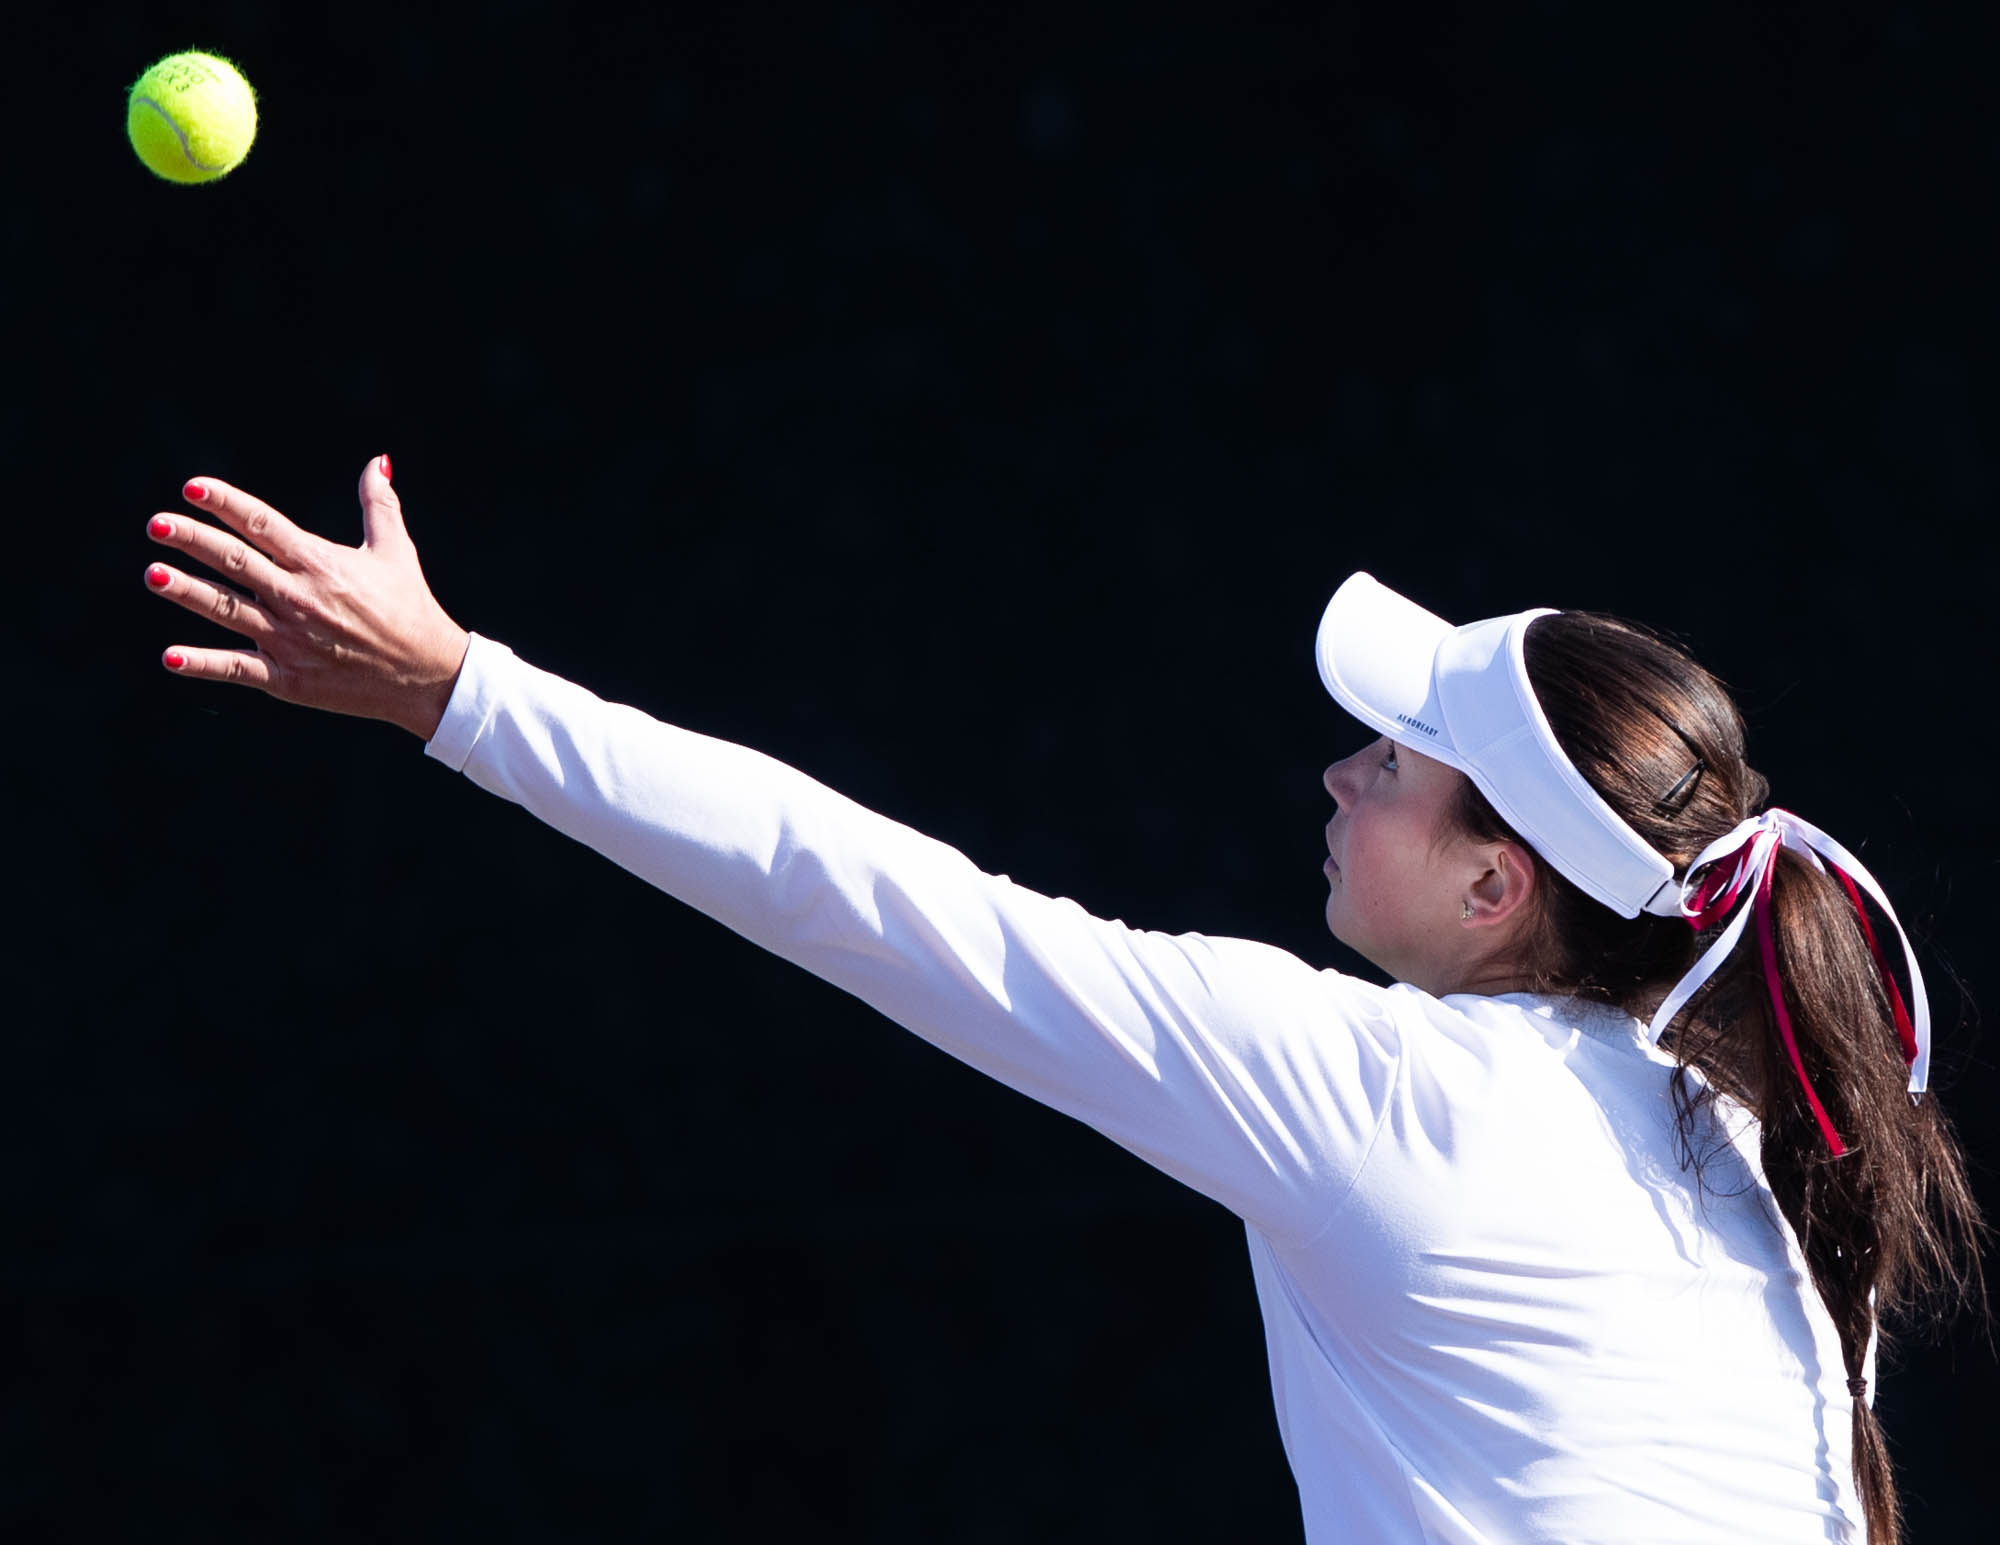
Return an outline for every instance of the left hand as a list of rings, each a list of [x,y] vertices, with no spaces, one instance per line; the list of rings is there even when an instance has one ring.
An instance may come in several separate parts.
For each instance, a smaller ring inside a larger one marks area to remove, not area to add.
[[[162,655],[163,664],[182,676],[254,686],[286,702],[395,723],[428,741],[442,718],[471,636],[447,615],[428,589],[390,480],[387,456],[368,462],[359,483],[365,539],[358,548],[343,547],[306,532],[263,501],[210,477],[196,478],[183,489],[191,504],[220,518],[228,531],[175,513],[153,516],[148,535],[247,587],[247,593],[157,563],[148,568],[145,583],[157,594],[249,638],[250,649],[222,649],[175,645]]]

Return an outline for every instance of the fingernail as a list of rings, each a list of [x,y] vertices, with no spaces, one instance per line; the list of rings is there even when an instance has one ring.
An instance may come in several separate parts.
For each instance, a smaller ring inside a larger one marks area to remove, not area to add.
[[[179,650],[168,650],[163,657],[166,668],[177,671],[182,670],[187,663],[184,655]]]
[[[171,577],[169,571],[163,566],[155,565],[148,568],[146,572],[146,581],[148,585],[156,589],[164,589],[170,582]]]
[[[204,486],[194,481],[189,481],[184,488],[184,494],[190,501],[201,502],[207,498],[207,491]]]
[[[174,528],[171,520],[163,516],[156,516],[149,523],[149,534],[158,539],[169,539],[173,534]]]
[[[389,455],[385,453],[380,458],[380,471],[386,481],[392,481],[391,461]]]

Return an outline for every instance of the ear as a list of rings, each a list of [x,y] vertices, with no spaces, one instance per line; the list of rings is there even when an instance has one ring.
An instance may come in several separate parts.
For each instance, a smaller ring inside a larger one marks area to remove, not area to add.
[[[1503,841],[1482,845],[1483,868],[1470,887],[1469,901],[1473,914],[1463,922],[1465,927],[1491,927],[1505,924],[1526,914],[1524,910],[1534,898],[1536,888],[1536,868],[1528,849],[1516,842]]]

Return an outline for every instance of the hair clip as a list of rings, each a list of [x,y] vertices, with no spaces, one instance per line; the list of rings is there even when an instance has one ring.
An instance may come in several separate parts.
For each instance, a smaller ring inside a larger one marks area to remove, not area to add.
[[[1694,783],[1707,768],[1705,759],[1697,755],[1694,765],[1663,795],[1656,802],[1655,809],[1663,813],[1679,814],[1692,799]]]

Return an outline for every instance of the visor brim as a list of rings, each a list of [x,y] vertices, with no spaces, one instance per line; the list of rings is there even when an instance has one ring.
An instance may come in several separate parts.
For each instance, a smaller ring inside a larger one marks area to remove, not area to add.
[[[1454,630],[1450,624],[1383,585],[1366,573],[1356,572],[1339,587],[1325,609],[1317,633],[1315,655],[1322,682],[1335,701],[1364,724],[1395,741],[1464,771],[1463,763],[1449,733],[1437,696],[1434,667],[1439,647]]]

